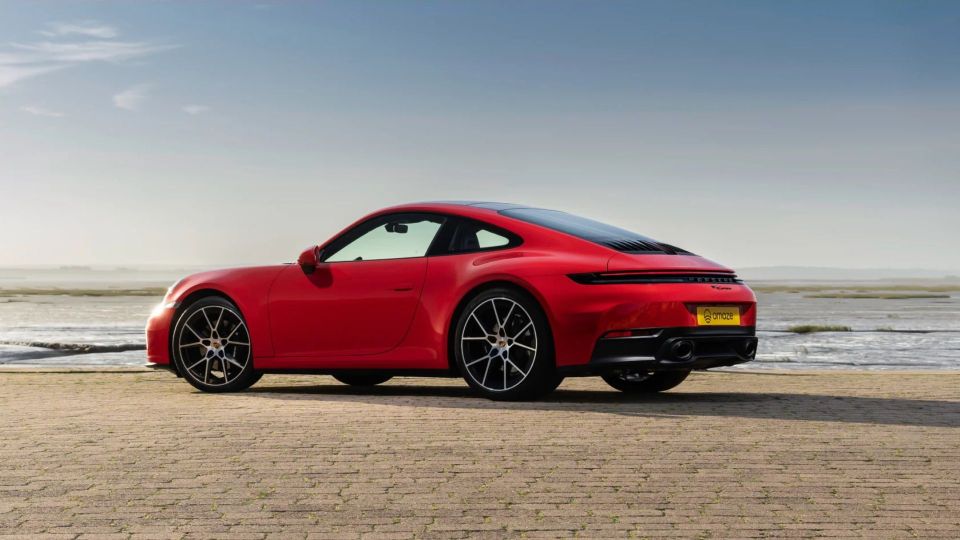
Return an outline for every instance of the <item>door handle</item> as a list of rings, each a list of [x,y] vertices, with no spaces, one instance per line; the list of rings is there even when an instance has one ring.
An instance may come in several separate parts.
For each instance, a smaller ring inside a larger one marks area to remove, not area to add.
[[[402,283],[392,287],[392,290],[400,292],[410,291],[414,289],[414,283]]]

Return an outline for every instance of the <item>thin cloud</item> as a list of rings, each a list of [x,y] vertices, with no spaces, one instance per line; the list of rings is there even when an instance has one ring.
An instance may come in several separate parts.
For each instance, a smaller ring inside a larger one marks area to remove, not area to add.
[[[138,111],[148,96],[149,85],[141,84],[129,88],[114,95],[113,100],[114,105],[118,108],[131,111]]]
[[[141,42],[101,41],[93,41],[69,43],[49,42],[25,43],[10,43],[11,47],[21,51],[20,55],[6,55],[8,62],[31,63],[44,62],[63,63],[98,61],[119,62],[177,47],[172,45],[160,45]]]
[[[23,65],[4,65],[0,58],[0,88],[12,85],[20,81],[52,72],[57,71],[65,67],[65,65],[41,65],[37,66]]]
[[[74,40],[22,42],[7,43],[6,47],[0,46],[0,88],[8,87],[24,80],[53,72],[69,67],[91,62],[123,62],[179,47],[179,45],[139,41],[123,41],[111,39],[119,34],[113,27],[96,23],[51,23],[50,29],[42,32],[49,37],[64,37],[99,38]]]
[[[201,114],[210,110],[210,106],[192,104],[183,106],[182,109],[185,113],[192,115],[196,115]]]
[[[50,30],[39,31],[40,34],[49,37],[55,37],[77,35],[105,39],[111,39],[116,37],[120,34],[114,27],[97,22],[88,20],[69,23],[59,22],[54,22],[47,25]]]
[[[22,111],[33,115],[47,117],[62,117],[65,115],[63,113],[40,107],[36,106],[23,106],[19,108]]]

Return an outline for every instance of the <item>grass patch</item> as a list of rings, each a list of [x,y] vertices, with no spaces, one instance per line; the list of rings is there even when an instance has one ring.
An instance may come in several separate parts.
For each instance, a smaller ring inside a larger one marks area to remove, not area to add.
[[[847,299],[878,299],[893,300],[916,299],[939,299],[952,298],[947,294],[911,293],[904,293],[882,292],[872,293],[850,292],[838,292],[836,293],[825,293],[806,295],[805,298]]]
[[[34,288],[0,289],[0,297],[33,296],[59,296],[82,297],[121,297],[125,296],[144,297],[163,297],[166,293],[166,288],[158,287],[146,287],[148,288],[122,289],[86,289]]]
[[[852,331],[851,327],[842,325],[796,325],[787,329],[787,331],[799,334],[804,334],[820,332],[848,332]]]
[[[888,292],[916,292],[939,293],[960,292],[960,284],[888,284],[866,285],[841,285],[835,284],[813,285],[767,284],[751,285],[751,289],[757,292],[771,293],[778,292],[801,293],[814,293],[835,291],[857,293]]]

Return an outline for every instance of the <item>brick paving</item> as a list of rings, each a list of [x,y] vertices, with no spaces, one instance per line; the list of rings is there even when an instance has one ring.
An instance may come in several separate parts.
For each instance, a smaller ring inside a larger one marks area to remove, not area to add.
[[[671,393],[633,399],[607,388],[599,379],[571,379],[544,402],[497,403],[470,396],[462,380],[396,379],[382,387],[360,392],[325,377],[267,376],[249,393],[205,396],[169,374],[148,372],[0,372],[0,537],[103,538],[439,538],[534,537],[844,537],[957,538],[960,534],[960,373],[697,373]]]

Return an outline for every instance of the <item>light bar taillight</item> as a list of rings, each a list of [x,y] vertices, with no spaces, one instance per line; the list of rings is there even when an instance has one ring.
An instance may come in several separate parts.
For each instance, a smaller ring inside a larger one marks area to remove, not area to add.
[[[629,272],[614,272],[602,273],[591,273],[571,274],[567,276],[577,283],[590,285],[601,284],[667,284],[671,283],[714,284],[743,284],[741,280],[733,273],[651,273]]]

